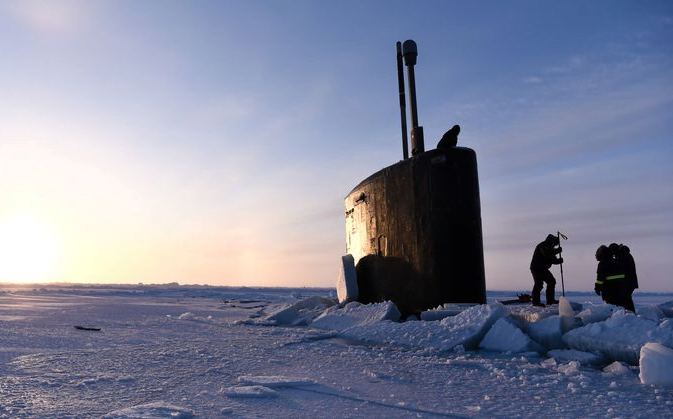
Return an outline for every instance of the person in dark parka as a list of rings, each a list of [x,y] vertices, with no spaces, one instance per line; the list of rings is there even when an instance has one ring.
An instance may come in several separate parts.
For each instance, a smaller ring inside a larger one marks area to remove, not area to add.
[[[623,307],[628,310],[635,311],[632,299],[630,299],[629,284],[627,278],[625,264],[617,258],[618,245],[612,243],[609,247],[602,245],[598,248],[595,255],[598,262],[595,286],[595,292],[607,303]]]
[[[555,298],[555,289],[556,281],[550,270],[552,264],[559,264],[563,263],[563,259],[556,256],[563,250],[560,246],[558,237],[551,234],[549,234],[544,241],[538,244],[535,248],[531,262],[530,267],[534,282],[534,287],[532,291],[532,304],[538,306],[543,306],[540,299],[540,295],[545,283],[547,285],[546,292],[546,301],[547,305],[559,303]]]

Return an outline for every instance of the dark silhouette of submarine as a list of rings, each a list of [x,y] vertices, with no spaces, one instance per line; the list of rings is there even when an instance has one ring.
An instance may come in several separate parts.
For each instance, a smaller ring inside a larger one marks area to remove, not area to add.
[[[486,296],[479,187],[476,153],[472,149],[456,145],[460,128],[457,124],[443,136],[436,149],[425,151],[422,127],[418,125],[414,68],[418,51],[415,41],[397,42],[403,149],[404,159],[371,175],[358,184],[345,198],[345,208],[347,256],[342,257],[347,279],[351,281],[348,292],[339,290],[340,301],[356,300],[362,303],[393,301],[404,317],[447,303],[486,303]],[[412,156],[408,157],[403,59],[407,67],[412,124],[411,135]],[[350,276],[347,261],[351,263]],[[352,285],[354,279],[358,287]]]

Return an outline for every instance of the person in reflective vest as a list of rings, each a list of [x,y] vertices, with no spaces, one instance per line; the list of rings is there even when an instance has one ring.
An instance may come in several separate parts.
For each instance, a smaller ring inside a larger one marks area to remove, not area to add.
[[[543,306],[540,299],[541,291],[545,283],[547,285],[546,294],[546,304],[556,304],[559,302],[555,298],[555,287],[556,281],[550,270],[552,264],[558,264],[563,263],[563,259],[556,256],[563,250],[559,245],[559,239],[556,235],[549,234],[544,241],[538,244],[535,248],[531,262],[530,267],[534,282],[534,287],[532,291],[532,304],[536,306]]]
[[[629,290],[626,272],[622,262],[616,258],[615,249],[611,249],[604,245],[602,245],[597,249],[595,257],[598,262],[595,289],[596,294],[601,295],[603,300],[607,303],[623,307],[628,310],[634,311],[632,299],[629,304]]]

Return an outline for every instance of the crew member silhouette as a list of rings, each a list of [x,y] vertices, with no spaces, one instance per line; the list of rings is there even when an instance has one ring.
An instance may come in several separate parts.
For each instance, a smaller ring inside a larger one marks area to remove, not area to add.
[[[555,298],[555,289],[556,281],[550,270],[552,264],[562,264],[564,259],[556,256],[563,250],[559,245],[559,239],[556,235],[549,234],[544,241],[538,244],[535,248],[531,262],[530,267],[534,282],[534,286],[532,292],[532,304],[536,306],[545,306],[541,302],[540,297],[541,291],[546,283],[546,304],[556,304],[559,302]]]
[[[460,125],[454,125],[451,129],[446,132],[440,140],[437,146],[438,149],[456,147],[458,139],[458,135],[460,132]]]
[[[623,307],[634,312],[633,303],[630,299],[629,285],[626,273],[626,269],[623,262],[616,257],[620,246],[613,243],[609,247],[602,245],[598,248],[595,255],[598,262],[595,289],[596,294],[601,295],[603,300],[607,303]]]

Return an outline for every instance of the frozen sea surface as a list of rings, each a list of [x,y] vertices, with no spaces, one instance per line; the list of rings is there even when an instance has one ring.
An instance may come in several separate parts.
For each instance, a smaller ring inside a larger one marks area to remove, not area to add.
[[[663,385],[642,384],[639,365],[591,357],[585,352],[562,348],[547,352],[525,340],[560,328],[552,312],[520,306],[489,305],[466,312],[462,307],[441,320],[394,322],[390,306],[342,308],[332,304],[336,291],[328,289],[241,288],[167,286],[47,286],[38,287],[3,286],[0,290],[0,418],[194,418],[348,417],[505,418],[518,417],[673,418],[673,390],[664,379]],[[672,301],[672,294],[636,294],[636,304],[644,308]],[[653,344],[647,352],[664,353],[663,361],[649,356],[647,364],[667,371],[666,345]],[[576,306],[599,306],[600,302],[588,293],[566,294]],[[505,348],[496,352],[469,347],[475,336],[485,333],[483,344]],[[489,292],[489,302],[513,298],[515,292]],[[545,319],[550,325],[531,331],[529,326]],[[593,310],[590,314],[598,328],[601,310]],[[609,321],[620,322],[618,313]],[[664,325],[665,318],[652,321]]]

